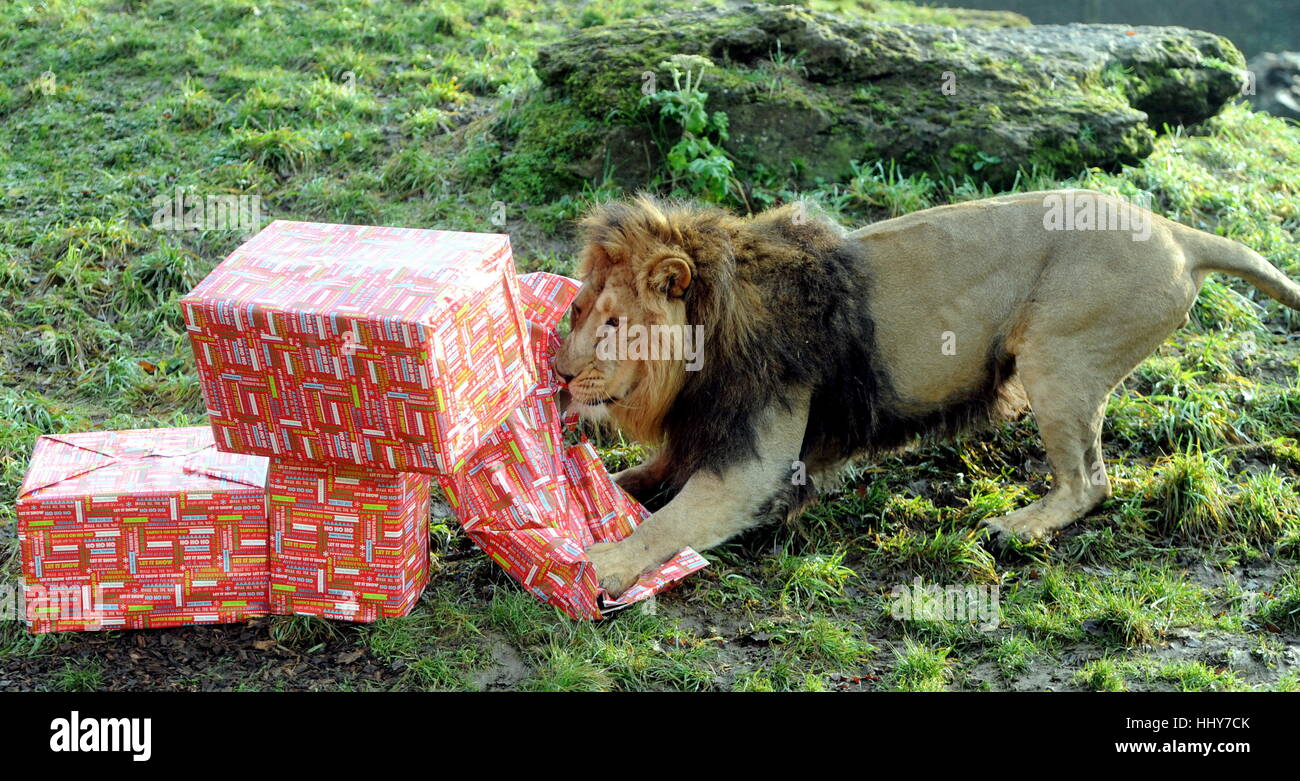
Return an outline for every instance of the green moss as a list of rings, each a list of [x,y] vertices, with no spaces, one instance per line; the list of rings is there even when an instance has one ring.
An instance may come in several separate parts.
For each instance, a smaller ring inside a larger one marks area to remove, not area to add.
[[[589,157],[594,150],[601,148],[604,129],[601,124],[582,113],[569,100],[547,101],[535,99],[525,103],[510,123],[520,129],[509,152],[502,156],[493,174],[495,191],[515,202],[539,203],[555,195],[582,189],[584,179],[570,168],[573,161]]]
[[[1200,37],[1186,41],[1157,37],[1161,50],[1136,49],[1098,72],[1047,79],[1044,62],[1029,68],[1017,58],[995,56],[960,37],[932,36],[905,28],[814,15],[802,9],[760,7],[723,13],[698,13],[600,28],[541,51],[537,70],[552,93],[539,93],[533,100],[552,101],[559,94],[608,137],[616,126],[636,127],[647,121],[635,108],[645,73],[670,53],[718,53],[723,44],[739,61],[721,61],[708,78],[714,111],[746,108],[726,151],[738,162],[737,177],[748,182],[760,178],[760,169],[798,172],[801,186],[843,179],[849,163],[870,153],[903,162],[909,172],[924,171],[941,178],[969,177],[997,186],[1012,183],[1023,169],[1067,177],[1096,166],[1111,171],[1150,154],[1155,130],[1165,122],[1207,115],[1226,99],[1222,67],[1204,65],[1206,58],[1221,64],[1241,55],[1220,39]],[[777,48],[771,29],[793,29],[818,40],[813,54]],[[835,46],[845,46],[844,62],[829,66],[817,60]],[[643,186],[655,177],[651,173],[621,183]],[[939,86],[949,82],[955,77],[956,94],[946,94]],[[854,75],[859,68],[871,71],[868,84]],[[936,126],[947,129],[940,134],[917,129]],[[1153,118],[1144,124],[1143,110]]]

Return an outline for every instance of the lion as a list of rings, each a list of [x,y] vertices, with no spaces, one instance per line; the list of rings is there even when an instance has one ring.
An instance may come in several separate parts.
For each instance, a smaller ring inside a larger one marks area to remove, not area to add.
[[[617,483],[653,513],[626,539],[587,548],[601,585],[611,596],[621,594],[638,576],[687,546],[702,552],[758,524],[794,516],[852,459],[878,456],[927,438],[951,436],[978,424],[1030,411],[1037,422],[1052,476],[1047,494],[1023,508],[985,521],[993,541],[1044,539],[1088,513],[1112,494],[1100,448],[1103,419],[1109,394],[1176,329],[1185,325],[1204,278],[1213,271],[1238,276],[1292,309],[1300,309],[1300,287],[1260,255],[1233,241],[1184,226],[1114,197],[1087,190],[1059,190],[1003,196],[927,209],[850,232],[798,202],[744,218],[720,208],[645,197],[597,205],[582,220],[581,290],[571,306],[570,331],[553,360],[575,410],[588,419],[609,422],[654,450],[643,463],[615,474]],[[702,337],[698,366],[690,367],[681,350],[620,352],[628,330],[687,331],[669,347],[687,344],[693,326]]]

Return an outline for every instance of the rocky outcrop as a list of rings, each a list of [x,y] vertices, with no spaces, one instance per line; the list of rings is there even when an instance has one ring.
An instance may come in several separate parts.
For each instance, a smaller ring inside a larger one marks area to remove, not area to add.
[[[1088,0],[1084,2],[1063,2],[1059,0],[961,0],[962,5],[976,8],[1008,10],[1022,14],[1038,24],[1093,23],[1112,23],[1134,25],[1151,25],[1168,24],[1175,19],[1178,24],[1215,33],[1227,37],[1250,58],[1261,52],[1295,47],[1295,31],[1300,28],[1300,4],[1292,0],[1252,0],[1228,3],[1223,0]]]
[[[791,6],[750,5],[666,15],[587,29],[542,49],[534,66],[543,86],[512,117],[504,175],[522,181],[523,168],[551,194],[609,175],[625,186],[644,185],[662,171],[663,131],[641,103],[645,81],[671,84],[661,63],[674,54],[702,55],[712,61],[700,87],[709,94],[707,109],[726,113],[730,132],[724,146],[742,181],[772,172],[795,173],[800,184],[847,179],[852,161],[895,160],[906,170],[1007,184],[1021,167],[1066,176],[1092,166],[1110,169],[1146,156],[1163,125],[1191,124],[1214,114],[1241,89],[1244,62],[1240,53],[1221,36],[1179,28],[1090,25],[970,28],[886,24],[814,12]]]
[[[1251,60],[1248,68],[1254,80],[1251,102],[1254,108],[1274,115],[1300,120],[1300,53],[1292,52],[1264,53]]]

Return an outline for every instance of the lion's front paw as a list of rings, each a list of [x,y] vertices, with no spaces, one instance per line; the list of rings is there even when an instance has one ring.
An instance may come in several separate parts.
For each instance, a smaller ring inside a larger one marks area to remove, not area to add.
[[[637,557],[630,555],[632,551],[622,542],[592,544],[586,551],[588,557],[594,566],[599,585],[612,597],[616,598],[636,582],[645,567]]]
[[[1035,512],[1036,508],[1032,506],[1000,516],[986,519],[981,523],[989,530],[991,540],[998,545],[1004,545],[1012,538],[1026,542],[1047,540],[1064,524],[1057,522],[1040,512]]]

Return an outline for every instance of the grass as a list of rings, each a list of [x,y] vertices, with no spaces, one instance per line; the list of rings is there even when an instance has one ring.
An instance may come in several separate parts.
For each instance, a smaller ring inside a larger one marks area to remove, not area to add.
[[[1200,661],[1161,662],[1144,656],[1130,661],[1107,657],[1089,662],[1074,675],[1073,682],[1088,690],[1102,692],[1130,691],[1138,688],[1169,691],[1229,691],[1243,689],[1239,676],[1227,669],[1215,669]]]
[[[78,663],[68,662],[58,675],[55,681],[55,689],[64,692],[90,692],[99,690],[104,685],[104,677],[102,665],[96,661]]]
[[[1260,608],[1257,615],[1259,620],[1268,628],[1273,629],[1285,628],[1293,632],[1300,630],[1300,580],[1292,570],[1279,583],[1276,590]]]
[[[949,657],[951,653],[951,648],[932,648],[914,642],[909,639],[903,647],[895,651],[895,665],[889,677],[890,688],[899,691],[942,691],[947,689],[953,663]]]
[[[842,564],[845,555],[841,552],[829,555],[815,554],[804,556],[780,556],[776,563],[782,580],[781,595],[782,604],[787,606],[804,607],[821,602],[835,603],[841,602],[845,584],[856,575],[853,569]]]
[[[1300,598],[1292,571],[1300,555],[1300,318],[1233,279],[1209,279],[1185,327],[1173,336],[1112,396],[1104,434],[1116,496],[1050,546],[1022,546],[996,559],[987,548],[978,521],[1024,505],[1049,487],[1032,419],[854,468],[845,483],[788,527],[759,529],[710,553],[711,566],[653,602],[597,624],[574,623],[521,591],[444,518],[434,522],[435,580],[411,617],[361,627],[285,616],[256,625],[257,644],[244,659],[214,660],[201,682],[214,688],[277,690],[304,686],[281,658],[339,671],[310,685],[322,688],[596,690],[1282,689],[1300,688],[1295,659],[1285,652],[1300,636]],[[175,301],[242,240],[238,230],[153,230],[154,198],[175,194],[256,196],[266,217],[495,231],[502,207],[521,270],[572,271],[573,221],[591,201],[623,194],[598,180],[553,201],[530,200],[526,170],[492,181],[501,147],[484,120],[500,114],[520,123],[519,97],[536,85],[529,63],[539,45],[573,29],[688,5],[625,0],[573,7],[530,0],[411,3],[376,0],[361,14],[350,3],[226,0],[53,1],[0,7],[5,86],[0,87],[0,474],[0,586],[12,587],[20,574],[12,504],[36,435],[61,431],[201,424],[204,410]],[[1242,241],[1300,279],[1300,128],[1233,105],[1203,127],[1162,137],[1149,160],[1118,172],[1086,171],[1064,182],[1025,171],[1014,190],[1079,185],[1151,200],[1161,214]],[[0,677],[22,688],[81,690],[120,687],[132,643],[159,644],[168,632],[31,637],[15,621],[0,621]],[[862,160],[839,181],[799,193],[777,172],[755,189],[763,204],[800,197],[850,225],[995,193],[978,180],[937,181],[885,161]],[[996,629],[958,621],[898,621],[889,612],[890,590],[918,578],[928,584],[997,587],[1001,613]],[[944,22],[946,11],[879,1],[883,19]],[[612,470],[637,462],[645,451],[629,442],[604,441],[601,453]],[[798,51],[772,59],[771,83],[800,78]],[[193,672],[154,676],[153,687],[196,686]],[[850,13],[857,3],[823,3]]]

